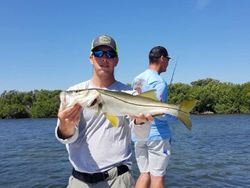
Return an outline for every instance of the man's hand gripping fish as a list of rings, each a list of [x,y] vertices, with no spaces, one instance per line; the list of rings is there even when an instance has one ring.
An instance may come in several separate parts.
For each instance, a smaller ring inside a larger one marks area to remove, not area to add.
[[[117,127],[119,123],[119,119],[116,117],[128,115],[131,116],[136,116],[141,113],[146,114],[150,114],[153,116],[157,116],[167,114],[177,117],[189,130],[191,130],[192,124],[190,120],[190,112],[194,107],[196,103],[196,100],[186,101],[181,102],[179,105],[174,105],[161,102],[156,98],[154,90],[142,93],[139,95],[133,95],[123,92],[113,91],[101,89],[85,89],[81,90],[64,91],[60,93],[61,104],[63,108],[72,106],[78,103],[84,108],[92,108],[96,106],[98,113],[103,113],[113,126]]]

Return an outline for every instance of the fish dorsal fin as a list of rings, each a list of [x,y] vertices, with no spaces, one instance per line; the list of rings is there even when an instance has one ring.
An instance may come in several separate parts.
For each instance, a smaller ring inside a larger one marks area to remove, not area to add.
[[[116,116],[115,116],[108,114],[104,114],[106,118],[107,119],[108,119],[113,127],[118,127],[119,123],[119,118]]]
[[[138,95],[146,98],[154,99],[152,100],[159,101],[156,96],[156,90],[151,90],[144,92]]]

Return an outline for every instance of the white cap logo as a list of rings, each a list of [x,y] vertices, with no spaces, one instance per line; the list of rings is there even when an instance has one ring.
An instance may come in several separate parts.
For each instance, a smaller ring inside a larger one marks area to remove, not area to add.
[[[108,44],[111,43],[111,39],[109,37],[105,36],[102,36],[99,38],[99,42],[104,44]]]

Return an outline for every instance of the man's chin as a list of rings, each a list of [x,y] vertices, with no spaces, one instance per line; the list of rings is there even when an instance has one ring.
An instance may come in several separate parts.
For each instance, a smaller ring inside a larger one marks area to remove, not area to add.
[[[98,71],[100,75],[101,74],[109,75],[113,74],[112,70],[111,70],[107,68],[102,68]]]

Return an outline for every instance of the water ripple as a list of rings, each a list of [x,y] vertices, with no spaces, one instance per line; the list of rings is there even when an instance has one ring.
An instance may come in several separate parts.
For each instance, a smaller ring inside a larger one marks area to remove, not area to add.
[[[172,147],[172,154],[166,177],[166,183],[170,188],[217,187],[250,187],[250,144],[249,140],[250,130],[250,115],[216,115],[214,116],[192,116],[193,128],[191,132],[178,122],[174,121],[170,123],[173,132]],[[56,119],[24,119],[20,120],[0,120],[0,151],[1,149],[0,158],[0,187],[17,188],[29,187],[34,188],[57,188],[66,187],[72,168],[69,163],[67,154],[64,146],[57,141],[54,136],[54,130],[56,123]],[[139,175],[138,169],[133,155],[134,166],[132,171],[135,178]]]

